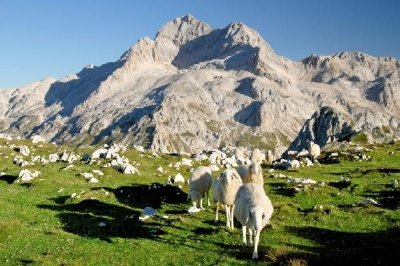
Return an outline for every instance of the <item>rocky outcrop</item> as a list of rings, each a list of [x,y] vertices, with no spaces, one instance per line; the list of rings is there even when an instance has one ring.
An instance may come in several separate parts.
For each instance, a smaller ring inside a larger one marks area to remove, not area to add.
[[[301,151],[308,148],[310,142],[312,141],[322,147],[331,142],[341,140],[348,139],[358,131],[350,125],[354,123],[350,118],[345,118],[338,112],[332,108],[328,107],[323,107],[314,113],[311,118],[307,120],[294,141],[290,144],[289,150]]]
[[[377,128],[385,130],[394,136],[399,134],[400,128],[399,89],[399,59],[385,57],[377,58],[358,52],[344,52],[329,56],[312,55],[301,62],[296,62],[275,54],[269,44],[254,30],[242,23],[232,23],[225,28],[215,29],[190,15],[170,21],[162,27],[154,39],[144,37],[128,50],[116,61],[99,66],[87,65],[79,72],[59,80],[48,79],[17,89],[0,91],[0,132],[29,136],[40,135],[48,141],[77,145],[113,142],[117,141],[124,145],[133,144],[167,152],[189,151],[194,152],[226,145],[235,145],[264,148],[281,152],[295,139],[295,147],[303,147],[306,141],[313,140],[322,146],[324,142],[341,137],[344,121],[367,132],[372,139],[378,137]],[[319,109],[306,130],[301,126]],[[320,107],[329,106],[336,111],[331,112]]]

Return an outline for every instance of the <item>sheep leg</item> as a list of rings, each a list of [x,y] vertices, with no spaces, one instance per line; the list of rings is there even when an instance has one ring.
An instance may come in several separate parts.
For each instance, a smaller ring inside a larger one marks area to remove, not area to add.
[[[217,223],[218,219],[219,205],[219,204],[217,201],[216,208],[216,216],[215,220]]]
[[[201,198],[200,201],[200,209],[204,210],[203,203],[203,198]]]
[[[227,219],[226,224],[227,227],[230,228],[230,208],[229,206],[225,204],[225,210]]]
[[[245,246],[247,246],[247,242],[246,233],[247,229],[246,231],[246,226],[242,226],[242,244]]]
[[[197,209],[197,202],[196,201],[192,201],[193,207],[195,209]]]
[[[253,246],[253,230],[252,229],[248,229],[249,237],[249,245],[250,247]]]
[[[212,206],[211,205],[209,197],[209,192],[207,192],[207,199],[208,207]]]
[[[231,208],[230,223],[231,221],[231,229],[234,229],[234,211],[235,205],[232,205]]]
[[[254,249],[252,258],[255,259],[259,258],[258,257],[258,248],[260,233],[261,231],[260,230],[256,230],[255,238],[254,243]]]

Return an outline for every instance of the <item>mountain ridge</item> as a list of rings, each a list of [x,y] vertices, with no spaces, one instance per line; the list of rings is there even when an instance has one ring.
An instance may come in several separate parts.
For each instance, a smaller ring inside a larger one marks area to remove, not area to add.
[[[367,132],[371,139],[381,140],[398,135],[400,127],[399,59],[387,57],[373,57],[361,52],[343,52],[328,56],[311,55],[299,62],[277,55],[265,40],[254,30],[242,23],[232,23],[221,29],[215,29],[190,15],[167,22],[153,40],[147,37],[142,38],[116,61],[99,66],[87,65],[79,72],[59,80],[49,79],[19,89],[0,91],[0,132],[20,134],[28,137],[35,134],[40,134],[50,141],[73,143],[79,145],[118,141],[127,144],[140,144],[153,149],[166,152],[181,151],[194,152],[208,148],[217,148],[222,145],[259,146],[281,152],[296,138],[304,123],[318,110],[325,106],[329,106],[350,119],[348,123]],[[391,132],[374,136],[373,131],[384,127]]]

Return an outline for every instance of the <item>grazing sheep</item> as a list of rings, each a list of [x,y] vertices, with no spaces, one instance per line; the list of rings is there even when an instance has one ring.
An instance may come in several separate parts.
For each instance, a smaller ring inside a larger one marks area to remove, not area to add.
[[[234,209],[234,203],[237,192],[242,184],[242,180],[236,170],[232,168],[227,168],[213,183],[213,199],[216,204],[216,216],[215,220],[218,221],[218,216],[219,204],[223,204],[225,208],[227,219],[226,226],[233,229],[234,227],[233,215]]]
[[[209,197],[208,193],[212,184],[213,179],[211,173],[211,168],[204,166],[200,166],[195,168],[188,180],[189,188],[189,197],[191,198],[194,209],[197,209],[197,204],[199,201],[200,209],[204,209],[203,206],[203,199],[205,195],[207,195],[208,205],[209,207],[210,205]]]
[[[310,155],[312,160],[315,161],[317,157],[319,157],[321,152],[320,147],[318,144],[316,144],[312,141],[309,142],[309,147],[308,151]]]
[[[248,166],[244,165],[239,167],[237,170],[242,179],[243,183],[257,183],[263,185],[264,181],[261,167],[259,162],[254,162],[254,161]]]
[[[265,154],[261,153],[261,151],[257,148],[255,148],[252,152],[251,158],[251,162],[255,162],[262,163],[263,160],[266,160]]]
[[[254,248],[252,258],[254,259],[258,258],[258,244],[261,230],[269,223],[273,212],[273,207],[271,202],[261,185],[251,183],[242,185],[236,195],[235,204],[234,215],[238,221],[242,224],[242,228],[243,244],[247,246],[246,229],[249,235],[249,246],[253,245],[253,233],[254,235]]]
[[[272,163],[274,160],[274,156],[272,151],[270,150],[268,150],[266,156],[266,160],[268,164],[272,164]]]

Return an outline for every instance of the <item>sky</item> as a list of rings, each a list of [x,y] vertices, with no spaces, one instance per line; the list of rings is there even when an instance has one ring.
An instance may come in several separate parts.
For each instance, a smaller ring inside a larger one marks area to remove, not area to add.
[[[258,31],[265,40],[270,44],[277,54],[296,60],[300,60],[312,54],[327,55],[343,51],[361,51],[374,56],[390,56],[400,58],[400,1],[393,0],[270,0],[105,0],[0,0],[0,88],[19,87],[28,83],[50,77],[61,78],[69,74],[77,73],[87,64],[99,65],[116,60],[128,49],[144,36],[154,38],[159,29],[167,22],[184,15],[190,14],[216,28],[222,28],[233,22],[241,22]]]

